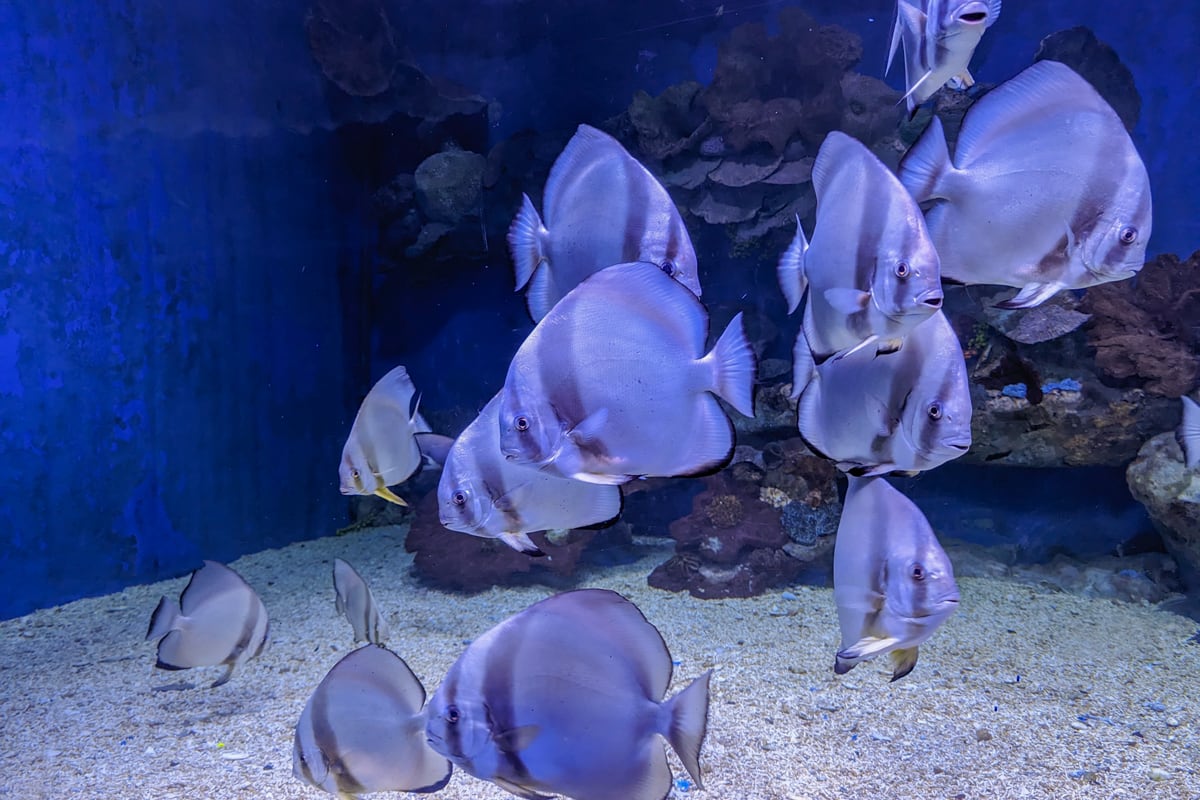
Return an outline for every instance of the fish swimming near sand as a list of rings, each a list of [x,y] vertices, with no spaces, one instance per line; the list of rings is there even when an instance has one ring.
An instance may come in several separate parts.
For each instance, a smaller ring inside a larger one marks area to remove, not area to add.
[[[719,395],[745,416],[753,416],[752,395],[755,361],[738,313],[707,355],[704,350],[708,326],[708,312],[694,295],[651,263],[616,265],[593,274],[564,297],[527,337],[511,362],[501,396],[499,415],[501,451],[508,459],[588,482],[618,484],[640,476],[673,476],[695,474],[720,468],[733,454],[733,426],[717,400]]]
[[[577,800],[663,800],[672,789],[671,771],[659,736],[665,738],[682,762],[695,786],[702,787],[699,757],[707,726],[710,669],[670,699],[664,699],[672,677],[672,659],[660,634],[631,602],[613,591],[586,589],[556,595],[533,605],[475,639],[449,671],[428,705],[426,735],[432,748],[469,773],[526,799],[558,794]]]
[[[940,310],[909,332],[900,351],[883,357],[865,349],[816,365],[802,329],[794,350],[793,395],[798,394],[798,429],[810,448],[835,462],[838,468],[857,476],[928,470],[964,454],[970,447],[972,410],[966,366],[957,336]]]
[[[920,204],[932,203],[925,220],[941,260],[941,277],[967,284],[996,284],[1018,287],[1021,291],[1000,308],[1034,307],[1061,290],[1082,288],[1131,277],[1142,268],[1152,225],[1151,191],[1146,169],[1120,118],[1088,82],[1064,64],[1043,59],[985,95],[967,111],[951,158],[941,123],[936,116],[901,162],[899,177]]]
[[[918,649],[958,608],[959,594],[951,564],[923,513],[905,496],[882,478],[850,478],[835,543],[834,564],[834,598],[837,606],[842,638],[835,660],[834,672],[842,675],[863,661],[888,653],[893,667],[893,681],[906,676],[917,663]]]
[[[528,537],[528,533],[545,530],[577,528],[598,524],[615,518],[621,511],[621,490],[616,486],[579,481],[506,459],[500,449],[499,394],[497,394],[459,436],[449,452],[438,487],[440,521],[446,528],[476,536],[499,539],[514,549],[534,555],[544,554]]]
[[[340,490],[343,495],[376,495],[398,505],[408,504],[388,488],[406,480],[420,467],[422,456],[415,435],[430,430],[415,408],[414,399],[416,390],[405,368],[399,365],[387,373],[374,385],[361,404],[344,447],[339,472]]]
[[[389,634],[387,624],[380,614],[372,593],[368,585],[355,568],[341,558],[335,558],[333,573],[335,592],[335,606],[338,613],[345,615],[352,625],[355,643],[368,642],[381,645],[385,643]]]
[[[969,70],[969,63],[986,29],[995,23],[1001,12],[1001,0],[898,0],[888,59],[888,71],[900,45],[904,50],[907,107],[910,113],[950,81],[956,88],[968,88],[975,84]]]
[[[326,674],[307,702],[295,729],[292,761],[295,778],[344,799],[380,791],[433,792],[445,787],[451,776],[452,764],[429,748],[425,740],[423,708],[426,691],[401,657],[378,645],[369,644],[346,655]]]
[[[533,321],[540,321],[562,297],[590,274],[614,264],[638,261],[652,262],[699,297],[701,293],[696,256],[686,228],[673,201],[654,176],[609,135],[587,125],[581,125],[551,168],[544,192],[545,224],[527,195],[508,232],[508,242],[515,266],[517,291],[528,285],[527,302]]]
[[[1186,395],[1182,395],[1181,399],[1182,403],[1182,422],[1176,433],[1176,437],[1184,454],[1186,468],[1190,470],[1195,469],[1200,463],[1200,405]]]
[[[211,685],[215,688],[229,681],[238,666],[260,654],[266,646],[269,627],[267,611],[257,593],[233,570],[218,562],[206,560],[201,568],[194,571],[178,602],[163,596],[152,614],[146,639],[159,639],[156,668],[171,670],[220,665],[228,666],[226,673]]]
[[[918,205],[891,171],[859,141],[837,130],[827,134],[813,166],[813,182],[817,200],[816,224],[810,245],[798,220],[795,238],[778,263],[778,278],[791,313],[807,290],[803,321],[806,336],[818,362],[838,352],[872,344],[877,352],[895,351],[906,333],[940,307],[943,299],[938,258]]]

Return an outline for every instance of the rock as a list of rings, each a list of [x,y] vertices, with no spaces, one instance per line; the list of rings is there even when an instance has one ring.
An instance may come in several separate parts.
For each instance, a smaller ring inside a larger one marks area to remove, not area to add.
[[[634,151],[655,160],[662,160],[690,148],[709,134],[705,124],[706,114],[697,102],[703,86],[696,82],[690,81],[670,86],[655,98],[643,91],[638,91],[626,112],[616,122],[608,126],[617,138],[626,141],[632,138]]]
[[[405,543],[406,551],[415,553],[414,565],[417,572],[424,578],[435,585],[458,591],[476,592],[501,584],[511,583],[516,575],[525,573],[571,575],[583,550],[598,533],[593,530],[572,530],[565,540],[557,543],[548,539],[544,533],[531,534],[531,538],[547,556],[534,558],[514,550],[498,540],[475,537],[446,529],[439,523],[437,495],[436,490],[428,492],[417,505]]]
[[[1168,551],[1180,564],[1183,577],[1192,589],[1200,588],[1200,473],[1185,468],[1183,461],[1183,455],[1172,430],[1155,436],[1144,444],[1126,471],[1126,477],[1129,488],[1134,497],[1145,506]]]
[[[1185,261],[1174,255],[1162,255],[1144,265],[1136,280],[1104,284],[1090,288],[1082,299],[1081,310],[1094,316],[1086,327],[1089,343],[1096,351],[1096,363],[1102,374],[1119,386],[1136,385],[1155,395],[1176,398],[1194,388],[1200,375],[1200,263],[1200,250]]]
[[[1006,310],[998,308],[986,298],[981,298],[984,316],[991,325],[1013,341],[1028,344],[1034,344],[1050,340],[1074,331],[1091,319],[1091,315],[1076,311],[1078,303],[1071,293],[1061,293],[1042,304],[1029,309]]]
[[[903,116],[903,106],[900,102],[902,95],[877,78],[849,71],[841,77],[841,87],[845,105],[839,129],[870,146],[873,143],[894,132]]]
[[[812,170],[815,159],[811,157],[806,157],[793,161],[783,161],[775,171],[763,179],[764,183],[775,185],[793,185],[810,183],[812,178]]]
[[[1113,48],[1097,39],[1094,33],[1087,27],[1080,26],[1051,34],[1043,39],[1034,58],[1034,62],[1046,59],[1058,61],[1069,66],[1088,81],[1116,112],[1128,130],[1133,131],[1140,115],[1141,100],[1131,72],[1120,60]]]
[[[717,168],[721,163],[720,159],[710,158],[702,158],[696,159],[686,158],[678,168],[670,168],[661,175],[662,182],[668,187],[677,187],[685,189],[694,189],[703,185],[711,172]]]
[[[380,0],[317,0],[307,12],[305,26],[311,52],[327,78],[350,96],[375,96],[390,88],[393,73],[400,56],[386,12]]]
[[[755,217],[761,206],[764,193],[762,187],[752,186],[737,190],[718,185],[711,185],[701,191],[700,198],[687,209],[711,224],[726,224],[746,221]]]
[[[468,216],[476,216],[480,213],[482,193],[482,180],[487,161],[481,154],[465,151],[449,150],[432,155],[419,165],[414,175],[414,188],[418,206],[424,215],[432,221],[456,225]]]
[[[763,150],[752,150],[739,155],[727,157],[708,175],[708,179],[717,184],[735,188],[747,186],[761,181],[776,172],[782,161],[781,155]]]

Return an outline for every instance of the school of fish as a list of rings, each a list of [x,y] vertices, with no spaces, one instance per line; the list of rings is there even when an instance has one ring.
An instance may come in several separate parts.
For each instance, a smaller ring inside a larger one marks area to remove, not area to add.
[[[965,454],[971,445],[972,408],[963,349],[942,309],[942,281],[1007,285],[1019,290],[1005,308],[1037,306],[1056,293],[1132,277],[1141,268],[1151,230],[1150,190],[1145,166],[1115,113],[1086,81],[1063,64],[1043,60],[988,92],[969,109],[952,152],[936,115],[894,172],[858,141],[836,130],[827,136],[812,167],[817,209],[811,235],[799,224],[776,269],[788,313],[802,309],[792,358],[798,434],[846,475],[847,488],[834,551],[834,599],[841,638],[832,666],[838,676],[872,658],[887,656],[894,681],[913,670],[919,650],[960,605],[952,566],[923,512],[885,477],[927,471]],[[530,534],[602,524],[621,515],[623,484],[640,478],[700,475],[726,467],[736,445],[730,411],[752,418],[756,363],[739,314],[716,334],[701,299],[700,265],[679,211],[655,176],[606,133],[582,124],[558,158],[543,189],[543,219],[527,194],[507,236],[519,290],[535,323],[477,417],[454,438],[435,435],[418,413],[419,395],[404,366],[386,373],[364,398],[345,444],[339,469],[340,492],[408,504],[394,489],[424,467],[441,468],[437,509],[445,529],[500,541],[533,557],[543,553]],[[610,590],[584,589],[555,594],[507,618],[469,643],[427,700],[425,687],[400,656],[385,647],[390,632],[365,579],[348,561],[333,564],[335,608],[350,624],[356,648],[331,667],[300,713],[294,736],[293,771],[298,780],[343,798],[379,791],[434,792],[449,783],[454,767],[522,798],[570,797],[579,800],[664,800],[674,784],[664,744],[676,753],[696,788],[702,787],[700,756],[708,725],[710,669],[668,698],[674,663],[661,634],[628,599]],[[158,639],[158,668],[226,666],[217,687],[267,646],[268,616],[259,594],[230,568],[209,560],[192,575],[178,602],[164,596],[151,616],[147,639]],[[1000,0],[897,0],[888,64],[903,48],[908,111],[914,112],[943,86],[971,88],[970,57],[1001,11]],[[1200,405],[1185,396],[1179,438],[1189,470],[1200,464]]]

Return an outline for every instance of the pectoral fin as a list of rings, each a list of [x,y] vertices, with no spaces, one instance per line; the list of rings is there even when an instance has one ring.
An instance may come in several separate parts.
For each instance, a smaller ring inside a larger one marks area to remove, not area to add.
[[[546,555],[529,537],[526,533],[516,532],[506,532],[500,534],[498,538],[508,546],[518,551],[534,557],[542,557]]]
[[[494,734],[493,739],[500,750],[507,753],[517,753],[526,748],[540,733],[540,727],[536,725],[525,725]]]
[[[844,314],[852,314],[860,312],[866,308],[870,301],[871,296],[869,292],[848,288],[832,288],[824,291],[823,296],[830,306]]]
[[[1008,300],[996,304],[996,308],[1009,310],[1034,307],[1044,302],[1063,288],[1060,284],[1056,283],[1031,283],[1024,286],[1018,294]]]
[[[374,491],[374,494],[392,503],[402,506],[407,507],[408,503],[385,486],[381,486]]]
[[[506,779],[494,775],[490,780],[506,791],[511,793],[526,800],[554,800],[554,796],[540,794],[532,790],[514,783]]]
[[[878,655],[899,644],[900,640],[894,637],[880,637],[868,636],[861,639],[849,647],[838,651],[837,657],[841,659],[861,661]]]

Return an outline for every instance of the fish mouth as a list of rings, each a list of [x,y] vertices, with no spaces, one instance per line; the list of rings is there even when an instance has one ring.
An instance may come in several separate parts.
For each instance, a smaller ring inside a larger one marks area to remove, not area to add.
[[[971,445],[971,439],[957,439],[943,442],[943,445],[948,449],[964,453],[968,451]]]
[[[918,295],[915,299],[917,306],[917,311],[937,310],[941,308],[944,298],[944,293],[940,288],[928,290]]]

